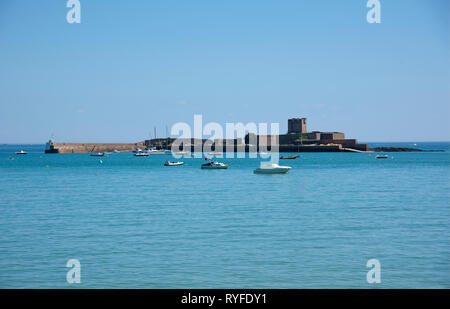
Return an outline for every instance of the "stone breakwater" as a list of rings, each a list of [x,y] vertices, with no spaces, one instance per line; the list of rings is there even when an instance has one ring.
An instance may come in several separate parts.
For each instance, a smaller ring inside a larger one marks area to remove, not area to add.
[[[82,153],[105,152],[112,152],[116,150],[122,152],[132,152],[138,148],[145,149],[145,146],[143,142],[136,143],[81,143],[53,143],[46,148],[45,153]]]
[[[135,143],[48,143],[45,152],[48,153],[86,153],[109,152],[113,152],[116,150],[122,152],[131,152],[140,149],[145,149],[148,145],[144,142],[139,142]],[[364,148],[363,149],[344,147],[339,144],[330,144],[326,145],[279,145],[278,152],[290,152],[294,153],[299,152],[379,152],[420,152],[424,151],[435,152],[442,150],[424,150],[411,148],[387,147],[379,147],[370,149]],[[233,150],[234,152],[243,151],[248,152],[256,150],[248,145],[240,147],[234,144]],[[214,151],[226,152],[227,148],[223,146],[213,146],[211,150]],[[188,146],[187,151],[195,152],[199,150],[194,146]],[[264,151],[271,150],[269,145],[269,149],[258,147],[256,151]],[[172,149],[169,144],[169,149]]]
[[[399,147],[377,147],[375,148],[371,148],[371,151],[376,152],[444,152],[444,150],[425,150],[413,148]]]

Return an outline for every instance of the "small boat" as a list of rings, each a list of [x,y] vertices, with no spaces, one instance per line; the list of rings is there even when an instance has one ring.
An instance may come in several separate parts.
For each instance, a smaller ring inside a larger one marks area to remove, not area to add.
[[[257,174],[284,174],[288,172],[291,168],[292,167],[286,166],[280,166],[277,164],[266,164],[268,165],[264,165],[254,170],[254,173]]]
[[[176,162],[172,162],[169,160],[167,160],[164,164],[164,166],[179,166],[184,164],[185,163],[180,161]]]
[[[143,152],[138,152],[134,154],[134,156],[139,157],[148,157],[149,155],[149,153]]]
[[[387,159],[388,157],[388,155],[378,155],[377,154],[376,159]]]
[[[284,157],[286,156],[281,156],[280,159],[295,159],[301,156],[297,155],[295,156],[290,156]]]
[[[91,153],[90,156],[103,157],[105,154],[101,152],[97,153]]]
[[[15,154],[20,155],[25,155],[28,153],[22,150],[18,152],[15,152]]]
[[[116,153],[120,153],[120,151],[116,149],[112,152]]]
[[[165,149],[159,149],[159,150],[154,147],[149,148],[148,146],[147,149],[144,151],[150,154],[166,154],[167,152],[167,150]]]
[[[229,165],[227,164],[222,163],[214,161],[211,161],[211,162],[204,164],[201,165],[201,169],[228,169]]]
[[[139,148],[137,148],[137,149],[132,152],[134,153],[140,153],[143,151]]]

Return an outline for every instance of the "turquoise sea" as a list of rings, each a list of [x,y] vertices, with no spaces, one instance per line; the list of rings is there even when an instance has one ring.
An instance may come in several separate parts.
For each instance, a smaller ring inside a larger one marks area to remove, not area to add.
[[[156,155],[138,158],[129,153],[112,154],[102,158],[81,154],[43,154],[44,145],[0,145],[0,288],[450,288],[449,226],[450,186],[450,166],[449,143],[408,143],[396,144],[380,143],[375,145],[443,149],[447,152],[407,153],[391,153],[389,159],[377,160],[374,155],[354,153],[304,153],[296,160],[281,161],[293,168],[287,175],[256,175],[252,172],[260,163],[255,159],[222,159],[231,165],[228,170],[200,170],[201,159],[182,159],[189,165],[164,168],[163,164],[171,155]],[[68,259],[78,259],[81,264],[81,284],[69,284],[66,280]],[[381,262],[381,283],[369,284],[366,279],[368,260],[374,258]],[[13,153],[22,149],[29,152],[28,156],[18,156]]]

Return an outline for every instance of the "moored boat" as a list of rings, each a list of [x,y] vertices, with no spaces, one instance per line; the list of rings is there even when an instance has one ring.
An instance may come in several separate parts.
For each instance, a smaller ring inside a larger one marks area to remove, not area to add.
[[[201,165],[201,169],[228,169],[229,165],[227,164],[222,163],[214,161],[211,161],[211,162],[204,164]]]
[[[376,159],[387,159],[388,157],[388,155],[378,155],[377,154]]]
[[[168,153],[168,150],[164,149],[156,149],[156,147],[150,147],[152,148],[147,147],[145,151],[146,152],[150,154],[164,154]]]
[[[134,154],[134,156],[139,157],[148,157],[149,155],[149,153],[143,152],[138,152]]]
[[[90,156],[92,156],[101,157],[105,155],[104,153],[100,152],[98,153],[91,153]]]
[[[286,166],[281,166],[277,164],[266,164],[268,165],[264,165],[254,170],[254,173],[257,174],[284,174],[288,172],[291,168],[292,167]]]
[[[15,152],[15,154],[20,155],[25,155],[28,153],[23,150],[22,150],[18,152]]]
[[[295,156],[281,156],[280,159],[295,159],[301,156],[297,155]]]
[[[179,166],[184,164],[185,163],[180,161],[176,162],[172,162],[169,160],[167,160],[164,164],[164,166]]]

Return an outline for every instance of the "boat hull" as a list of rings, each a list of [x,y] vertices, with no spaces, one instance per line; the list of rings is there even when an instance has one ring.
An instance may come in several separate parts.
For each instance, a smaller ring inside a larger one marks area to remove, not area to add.
[[[229,166],[228,165],[220,166],[203,166],[202,164],[201,169],[228,169]]]
[[[184,162],[177,162],[173,163],[165,163],[164,166],[180,166],[184,164]]]
[[[280,157],[281,160],[296,159],[300,156],[291,156],[289,157]]]
[[[290,169],[291,168],[286,168],[268,169],[263,169],[259,168],[253,171],[255,172],[253,173],[258,174],[286,174]]]

